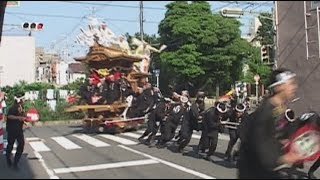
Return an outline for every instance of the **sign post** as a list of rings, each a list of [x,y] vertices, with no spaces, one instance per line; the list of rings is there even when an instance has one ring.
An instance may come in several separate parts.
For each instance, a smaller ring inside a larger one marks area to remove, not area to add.
[[[153,72],[155,75],[157,79],[156,82],[157,80],[157,88],[159,88],[159,81],[160,69],[154,69]]]
[[[257,73],[254,77],[255,82],[256,86],[256,99],[258,104],[259,96],[258,91],[259,93],[258,88],[260,77]]]

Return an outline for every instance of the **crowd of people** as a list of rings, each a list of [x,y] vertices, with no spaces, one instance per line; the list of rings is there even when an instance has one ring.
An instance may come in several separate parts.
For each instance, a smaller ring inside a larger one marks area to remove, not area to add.
[[[211,156],[215,153],[217,146],[219,133],[224,132],[227,128],[230,138],[225,154],[225,160],[236,163],[238,168],[238,174],[239,178],[283,178],[284,174],[280,168],[285,164],[292,165],[292,168],[303,168],[303,163],[306,157],[292,149],[286,150],[289,140],[297,129],[303,126],[303,117],[295,117],[293,110],[287,108],[286,103],[290,101],[294,97],[297,86],[295,79],[295,74],[287,70],[275,70],[271,79],[272,84],[269,87],[272,92],[269,96],[264,99],[255,111],[249,113],[247,107],[244,103],[234,103],[216,102],[214,106],[207,109],[204,106],[204,100],[205,96],[204,92],[199,91],[194,102],[190,100],[188,91],[182,91],[181,95],[173,91],[171,98],[164,98],[156,91],[154,91],[155,98],[153,110],[149,111],[147,124],[147,128],[143,134],[139,139],[140,142],[152,147],[163,148],[167,146],[169,141],[175,139],[176,152],[186,154],[185,147],[189,144],[194,130],[202,132],[201,137],[196,151],[197,155],[201,152],[206,154],[204,159],[211,160]],[[307,118],[308,122],[312,123],[319,129],[320,116],[314,111],[311,116]],[[315,143],[310,146],[304,145],[301,139],[301,148],[306,152],[310,152],[310,148],[318,147],[320,143],[310,138],[305,140]],[[313,174],[315,170],[319,168],[319,157],[310,169],[308,173],[308,178],[316,178]],[[181,128],[178,134],[175,134],[179,124]],[[157,131],[161,133],[160,137],[156,138]]]
[[[286,103],[293,98],[297,87],[295,80],[295,74],[287,70],[275,70],[271,79],[272,84],[268,87],[271,89],[271,94],[262,101],[258,108],[250,113],[246,104],[232,101],[228,103],[218,101],[211,107],[205,109],[205,102],[206,94],[202,91],[197,92],[195,101],[192,101],[188,91],[184,90],[179,93],[172,91],[169,98],[164,97],[158,88],[154,87],[149,83],[142,83],[139,88],[139,92],[128,91],[130,84],[125,82],[125,78],[122,78],[121,74],[107,84],[108,88],[112,87],[112,83],[118,82],[118,96],[113,95],[111,101],[108,96],[100,98],[94,102],[91,97],[99,96],[102,85],[96,86],[101,82],[95,82],[95,78],[91,78],[89,82],[91,84],[82,87],[94,86],[95,90],[88,100],[92,104],[99,103],[111,103],[119,99],[123,101],[128,100],[131,95],[130,108],[127,114],[128,117],[141,117],[147,115],[147,128],[138,140],[142,143],[150,147],[164,148],[168,146],[169,142],[174,139],[177,152],[184,154],[188,153],[185,147],[190,143],[192,135],[194,131],[201,131],[201,137],[195,152],[199,155],[205,153],[204,159],[211,160],[211,156],[215,153],[218,142],[218,135],[226,130],[228,131],[230,138],[225,154],[225,160],[237,164],[239,178],[281,178],[279,167],[284,164],[290,164],[294,167],[302,168],[305,157],[291,150],[285,150],[289,140],[293,133],[300,127],[307,122],[313,123],[316,127],[320,128],[320,116],[314,112],[307,116],[295,117],[294,111],[286,107]],[[14,161],[14,166],[16,167],[23,151],[24,144],[22,127],[25,119],[23,115],[23,110],[20,102],[16,101],[13,106],[9,109],[7,127],[8,135],[7,162],[10,167],[12,163],[10,158],[14,140],[18,141],[17,152]],[[319,156],[316,161],[310,169],[308,173],[309,178],[316,178],[313,174],[320,165]],[[81,92],[92,92],[84,88]],[[180,131],[176,135],[176,131],[180,125]],[[155,135],[160,132],[160,136]],[[124,92],[128,93],[124,96]],[[83,94],[83,98],[87,97]]]

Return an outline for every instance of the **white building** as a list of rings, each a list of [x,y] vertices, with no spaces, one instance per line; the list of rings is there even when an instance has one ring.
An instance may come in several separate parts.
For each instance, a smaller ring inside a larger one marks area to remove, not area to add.
[[[27,83],[31,83],[35,82],[36,78],[35,71],[36,73],[35,50],[35,41],[34,37],[26,36],[3,36],[0,48],[0,66],[2,67],[2,71],[0,79],[1,86],[8,86],[6,85],[12,86],[20,81],[26,81]]]
[[[68,76],[68,72],[69,64],[63,61],[61,61],[57,63],[56,68],[56,84],[61,85],[67,85],[69,80]]]
[[[258,17],[255,17],[250,20],[249,30],[249,34],[248,32],[247,36],[243,36],[242,38],[247,40],[248,42],[253,43],[251,44],[258,47],[262,46],[261,45],[259,41],[253,41],[253,40],[257,35],[258,28],[262,25]]]
[[[84,78],[83,79],[86,77],[85,71],[86,71],[84,66],[82,65],[84,64],[78,63],[71,63],[69,64],[68,73],[69,83],[71,83],[77,80],[78,79]]]

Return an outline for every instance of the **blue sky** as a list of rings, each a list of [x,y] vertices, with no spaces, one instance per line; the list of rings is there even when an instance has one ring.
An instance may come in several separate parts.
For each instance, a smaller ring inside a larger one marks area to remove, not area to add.
[[[44,30],[39,32],[35,32],[31,35],[35,36],[37,48],[41,46],[50,49],[60,47],[71,47],[76,50],[78,46],[74,43],[75,37],[79,32],[79,27],[86,27],[87,21],[86,19],[81,17],[90,15],[94,6],[96,10],[96,16],[104,18],[111,29],[118,35],[127,33],[132,34],[139,31],[139,1],[83,1],[61,2],[55,1],[51,2],[47,1],[20,1],[20,7],[7,7],[4,22],[4,35],[27,35],[29,32],[24,31],[18,26],[13,25],[20,25],[24,22],[42,22],[44,25]],[[171,1],[144,1],[144,16],[146,21],[144,24],[144,32],[148,34],[157,34],[158,30],[158,24],[164,17],[165,5]],[[239,4],[229,3],[218,1],[210,1],[212,11],[217,11],[224,6],[234,7]],[[242,32],[245,33],[249,30],[247,25],[249,20],[253,15],[247,15],[242,17],[240,21],[244,24],[241,28]],[[265,6],[256,6],[254,11],[270,11],[271,7],[267,5]],[[48,17],[51,15],[58,15],[61,17]],[[137,6],[132,8],[127,6]],[[94,5],[96,4],[100,4],[100,6]],[[117,7],[118,5],[123,7]]]

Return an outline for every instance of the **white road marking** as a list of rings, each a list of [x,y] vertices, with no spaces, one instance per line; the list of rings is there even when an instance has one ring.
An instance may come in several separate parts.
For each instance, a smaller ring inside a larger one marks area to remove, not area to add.
[[[229,135],[225,134],[223,134],[219,133],[218,139],[229,141],[230,140]],[[192,134],[192,138],[196,139],[200,139],[201,137],[200,135],[194,134],[195,132],[199,132],[198,131],[194,131],[193,135]],[[140,134],[144,133],[145,130],[139,130],[135,132],[140,133],[142,133]],[[158,131],[157,136],[159,136],[162,134],[159,132]],[[179,131],[179,130],[178,128],[176,131],[176,135]]]
[[[86,142],[87,143],[96,147],[105,147],[110,146],[110,145],[104,142],[89,136],[84,134],[74,134],[73,136],[78,138]]]
[[[120,134],[126,136],[131,137],[137,139],[140,137],[141,137],[141,135],[129,132],[124,132],[126,133],[122,133]]]
[[[33,142],[29,142],[30,146],[34,149],[34,151],[38,152],[42,152],[51,151],[50,148],[49,148],[41,141],[31,141]]]
[[[25,139],[29,142],[34,141],[41,141],[41,139],[37,137],[29,137]]]
[[[100,136],[107,139],[120,143],[126,145],[134,145],[138,144],[138,143],[127,139],[112,135],[104,134],[102,135],[98,135]]]
[[[205,174],[187,168],[174,163],[163,160],[152,156],[147,154],[133,149],[125,146],[123,145],[117,145],[120,147],[127,150],[135,153],[146,157],[154,160],[167,165],[174,168],[188,173],[199,177],[205,179],[216,179],[215,177],[209,176]]]
[[[39,152],[34,151],[34,153],[36,157],[47,173],[49,175],[50,179],[61,179],[57,176],[56,176],[52,170],[47,167],[49,166],[47,166]]]
[[[144,130],[139,130],[135,132],[142,134],[146,131]],[[156,136],[160,136],[162,134],[159,132],[157,132]],[[146,138],[146,137],[145,136],[145,138]]]
[[[136,132],[143,134],[145,131],[146,130],[139,130]]]
[[[97,170],[108,169],[125,167],[136,166],[144,165],[155,164],[160,163],[157,161],[152,159],[149,159],[145,160],[141,160],[131,161],[112,163],[96,165],[93,165],[76,167],[62,168],[54,169],[53,171],[58,174],[65,173],[77,172],[88,171]]]
[[[196,139],[200,139],[202,137],[200,135],[192,134],[192,138]]]
[[[6,154],[6,150],[7,146],[8,143],[6,139],[4,139],[3,143],[4,147],[3,145],[4,149],[2,153],[5,155]],[[13,147],[12,154],[15,154],[16,153],[17,143],[15,142]]]
[[[60,136],[61,137],[51,137],[51,138],[64,148],[68,150],[76,149],[80,149],[82,148],[68,139],[64,137]]]

